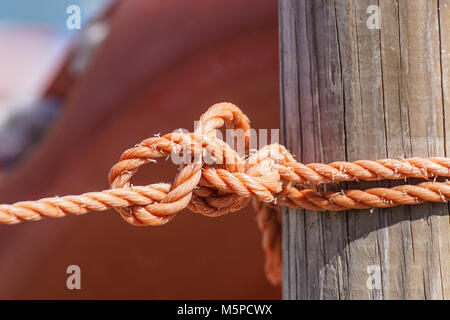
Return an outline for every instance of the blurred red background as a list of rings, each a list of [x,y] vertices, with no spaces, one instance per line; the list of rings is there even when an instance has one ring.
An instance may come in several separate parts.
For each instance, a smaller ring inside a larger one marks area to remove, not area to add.
[[[102,18],[108,21],[109,32],[82,75],[75,75],[71,69],[72,51],[46,91],[45,95],[58,97],[64,102],[63,111],[44,139],[0,184],[0,204],[57,195],[73,194],[106,189],[108,171],[124,150],[157,133],[165,134],[179,128],[192,129],[195,121],[211,104],[227,101],[238,104],[250,118],[255,128],[279,128],[277,1],[237,0],[218,1],[190,0],[186,1],[119,1]],[[183,211],[170,223],[162,227],[137,228],[126,224],[115,211],[61,219],[49,219],[12,226],[0,226],[0,299],[11,299],[276,299],[281,297],[280,288],[271,286],[265,278],[261,238],[254,219],[254,213],[250,207],[240,212],[213,219]],[[177,168],[168,162],[161,161],[140,171],[133,181],[135,185],[172,180]],[[67,290],[66,285],[66,267],[73,264],[81,267],[81,290]]]

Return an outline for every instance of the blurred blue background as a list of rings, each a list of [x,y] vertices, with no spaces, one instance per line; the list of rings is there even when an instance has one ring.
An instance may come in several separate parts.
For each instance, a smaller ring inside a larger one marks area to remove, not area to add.
[[[66,20],[68,16],[66,12],[67,7],[71,5],[78,5],[81,10],[81,19],[82,24],[89,20],[94,15],[112,0],[0,0],[0,22],[5,23],[28,23],[44,25],[62,30],[68,30],[66,27]]]
[[[33,101],[39,98],[43,91],[54,76],[71,45],[90,20],[101,13],[113,0],[0,0],[0,129],[6,124],[8,120],[16,113],[34,106]],[[69,29],[66,22],[72,13],[67,13],[67,8],[72,5],[76,5],[80,7],[81,29]]]

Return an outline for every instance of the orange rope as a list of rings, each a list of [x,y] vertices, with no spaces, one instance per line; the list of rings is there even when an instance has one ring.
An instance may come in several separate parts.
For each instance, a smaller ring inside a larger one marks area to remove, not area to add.
[[[317,211],[334,211],[419,204],[427,201],[436,202],[447,202],[450,198],[450,182],[423,182],[417,185],[406,184],[390,188],[373,188],[365,190],[350,189],[337,192],[320,192],[315,190],[317,185],[349,181],[418,178],[450,177],[450,158],[414,158],[398,160],[388,159],[375,161],[363,160],[352,162],[334,162],[328,165],[316,163],[306,165],[299,163],[282,145],[274,144],[262,148],[244,161],[228,144],[216,137],[216,130],[223,127],[243,130],[247,149],[249,144],[250,134],[249,120],[238,107],[229,103],[220,103],[211,107],[201,116],[198,127],[194,133],[172,133],[159,137],[150,138],[123,153],[119,161],[110,171],[109,178],[111,189],[100,192],[94,192],[73,196],[47,198],[36,201],[19,202],[11,205],[0,205],[0,224],[13,224],[28,220],[38,220],[44,217],[62,217],[68,214],[78,215],[93,211],[102,211],[113,208],[129,223],[137,226],[166,224],[183,208],[209,216],[218,216],[239,210],[247,205],[251,198],[255,198],[255,207],[258,211],[257,222],[263,233],[263,248],[266,254],[266,271],[271,281],[277,283],[281,278],[281,228],[279,210],[280,204],[293,208],[301,208]],[[169,157],[172,152],[187,154],[198,161],[183,165],[172,184],[161,183],[144,186],[131,186],[131,179],[141,166],[162,157]],[[215,160],[216,166],[207,165],[204,160],[205,154],[209,154]]]

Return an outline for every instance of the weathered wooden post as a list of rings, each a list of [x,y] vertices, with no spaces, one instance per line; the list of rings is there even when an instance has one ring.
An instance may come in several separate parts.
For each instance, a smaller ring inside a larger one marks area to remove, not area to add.
[[[280,0],[281,85],[282,123],[285,145],[304,163],[344,160],[395,158],[418,156],[444,156],[450,146],[450,0]],[[323,213],[301,210],[285,210],[283,226],[283,298],[288,299],[450,299],[450,245],[449,208],[447,204],[428,204],[418,206],[404,206],[388,209]],[[385,182],[352,184],[348,187],[365,188],[376,185],[390,186]]]

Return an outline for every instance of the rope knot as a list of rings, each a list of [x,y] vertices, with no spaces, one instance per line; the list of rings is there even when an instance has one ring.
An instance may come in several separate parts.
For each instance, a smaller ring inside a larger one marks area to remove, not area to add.
[[[149,192],[143,195],[149,198],[142,204],[134,202],[130,207],[114,207],[128,223],[135,225],[161,225],[167,223],[182,209],[187,208],[194,212],[209,216],[218,216],[239,210],[247,205],[251,197],[255,197],[261,201],[271,203],[276,200],[276,195],[283,189],[277,165],[281,157],[276,153],[281,150],[281,146],[277,145],[266,146],[245,160],[229,145],[217,137],[217,131],[224,126],[241,132],[244,139],[245,149],[248,150],[250,138],[250,129],[249,120],[238,107],[229,103],[219,103],[211,107],[202,115],[194,132],[190,133],[176,132],[147,139],[123,153],[119,161],[110,171],[109,179],[112,189],[121,189],[128,188],[132,191],[131,179],[140,167],[161,157],[170,157],[178,159],[180,170],[172,184],[154,184],[146,186]]]

